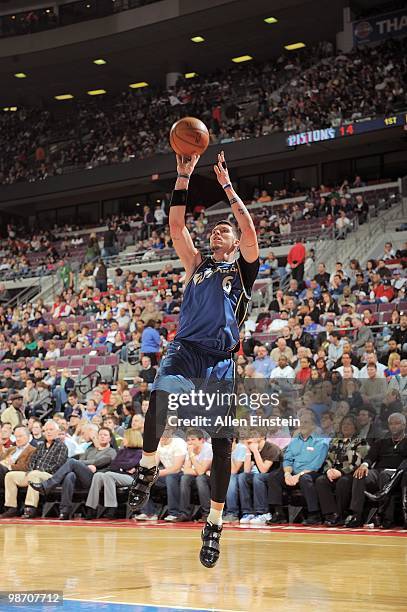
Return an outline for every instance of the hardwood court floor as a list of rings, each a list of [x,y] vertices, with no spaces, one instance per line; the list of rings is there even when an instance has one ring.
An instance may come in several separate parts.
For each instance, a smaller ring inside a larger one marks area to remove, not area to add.
[[[198,526],[140,526],[131,521],[90,523],[78,520],[76,524],[47,521],[18,521],[0,521],[1,590],[63,590],[65,598],[104,603],[117,602],[168,607],[234,611],[313,612],[342,612],[346,610],[362,612],[402,612],[407,610],[407,532],[389,535],[318,531],[314,529],[225,528],[222,540],[222,554],[218,565],[212,570],[203,568],[198,560],[200,530]]]

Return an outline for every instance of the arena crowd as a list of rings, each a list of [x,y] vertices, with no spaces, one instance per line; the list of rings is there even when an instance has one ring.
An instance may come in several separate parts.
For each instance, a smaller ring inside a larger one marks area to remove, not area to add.
[[[211,144],[264,136],[281,131],[299,131],[340,125],[346,122],[405,110],[407,106],[405,79],[406,69],[406,38],[391,40],[379,46],[358,49],[349,54],[335,53],[331,43],[323,43],[296,53],[286,53],[265,63],[254,62],[190,79],[181,78],[174,88],[167,90],[150,87],[138,92],[125,92],[117,96],[102,96],[96,100],[69,103],[66,109],[23,107],[14,112],[0,112],[0,141],[2,152],[0,163],[0,182],[5,184],[40,180],[69,171],[131,161],[169,152],[168,133],[173,122],[186,115],[200,117],[209,128]]]
[[[401,507],[407,519],[406,485],[402,462],[407,458],[406,418],[407,412],[407,301],[405,295],[406,251],[387,242],[380,257],[361,266],[358,261],[337,262],[331,270],[315,262],[315,255],[297,242],[293,247],[301,252],[295,264],[279,259],[271,251],[261,261],[259,279],[273,282],[275,290],[271,302],[253,312],[241,332],[241,345],[236,355],[238,388],[242,393],[262,390],[279,395],[278,406],[256,409],[256,415],[271,419],[275,425],[242,428],[238,433],[232,456],[232,477],[228,493],[225,521],[257,525],[286,523],[287,495],[300,495],[304,524],[362,526],[372,502],[364,492],[375,494],[395,472],[403,489],[402,505],[394,495],[381,502],[377,519],[384,528],[395,525]],[[59,497],[60,519],[72,519],[79,490],[89,519],[102,513],[111,518],[121,515],[124,495],[141,456],[144,416],[157,367],[175,333],[183,290],[183,274],[168,262],[158,273],[117,269],[108,277],[105,260],[114,253],[118,229],[132,219],[111,219],[101,247],[94,234],[87,237],[85,262],[75,272],[60,251],[54,253],[63,288],[52,305],[39,301],[12,308],[0,306],[1,395],[0,488],[1,519],[15,516],[34,517],[43,501]],[[212,456],[210,441],[200,427],[181,432],[168,428],[161,441],[157,457],[162,468],[150,503],[135,520],[157,520],[166,504],[166,521],[204,519],[209,507],[209,474]],[[309,214],[321,219],[334,212],[334,222],[348,214],[365,223],[363,199],[351,194],[346,183],[336,190],[318,188],[309,195],[309,206],[285,208],[279,219],[277,237],[283,233],[281,227]],[[27,256],[20,242],[48,257],[54,243],[48,234],[24,235],[27,230],[11,227],[6,258]],[[164,216],[147,210],[151,216],[151,235],[140,239],[170,247]],[[204,242],[209,229],[199,211],[188,220],[195,239]],[[270,234],[269,219],[262,226],[262,215],[273,195],[255,194],[259,207],[258,232]],[[98,367],[104,375],[87,384]],[[247,416],[247,407],[237,405],[239,417]],[[7,303],[7,289],[0,287],[3,304]],[[357,176],[352,185],[364,184]]]

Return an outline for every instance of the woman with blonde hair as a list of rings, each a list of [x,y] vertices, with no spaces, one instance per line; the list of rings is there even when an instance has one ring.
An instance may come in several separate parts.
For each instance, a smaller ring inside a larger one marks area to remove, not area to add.
[[[386,378],[390,378],[390,377],[399,375],[400,373],[400,365],[401,359],[399,354],[395,352],[391,353],[390,354],[388,360],[388,367],[384,370],[384,374]]]
[[[108,472],[96,472],[93,477],[91,485],[86,502],[87,510],[87,519],[95,518],[95,511],[99,503],[100,490],[104,488],[104,502],[105,512],[102,514],[107,518],[114,518],[117,505],[118,507],[116,486],[130,486],[133,481],[133,476],[135,469],[139,464],[142,454],[143,437],[139,431],[129,429],[124,433],[123,445],[110,465]]]

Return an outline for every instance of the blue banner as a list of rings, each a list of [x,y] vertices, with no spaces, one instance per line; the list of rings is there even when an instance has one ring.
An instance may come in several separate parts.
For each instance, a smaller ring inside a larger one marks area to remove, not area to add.
[[[385,39],[398,36],[405,36],[407,33],[407,9],[397,11],[358,21],[353,23],[353,40],[354,46],[385,40]]]

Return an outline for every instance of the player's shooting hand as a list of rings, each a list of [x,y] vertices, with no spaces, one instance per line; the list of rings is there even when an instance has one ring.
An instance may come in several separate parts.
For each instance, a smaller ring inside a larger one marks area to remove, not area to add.
[[[176,154],[177,164],[177,174],[185,174],[189,176],[191,175],[194,169],[200,158],[200,156],[196,154],[192,155],[191,158],[183,156]]]
[[[218,164],[214,165],[214,169],[217,179],[221,186],[230,183],[230,179],[227,167],[226,166],[224,151],[220,151],[222,152],[218,156]]]

